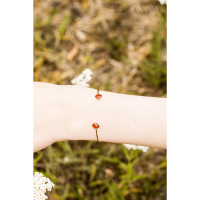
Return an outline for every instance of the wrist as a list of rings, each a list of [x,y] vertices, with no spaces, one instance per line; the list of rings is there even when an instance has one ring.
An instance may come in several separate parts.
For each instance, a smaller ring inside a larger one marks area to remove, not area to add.
[[[96,93],[96,90],[94,89],[82,87],[80,86],[67,85],[63,86],[59,86],[57,90],[58,96],[60,97],[59,100],[60,108],[59,106],[60,119],[62,123],[62,127],[60,131],[58,133],[57,131],[56,139],[57,141],[72,140],[96,140],[96,137],[93,131],[92,125],[94,122],[94,110],[95,104],[94,97]]]

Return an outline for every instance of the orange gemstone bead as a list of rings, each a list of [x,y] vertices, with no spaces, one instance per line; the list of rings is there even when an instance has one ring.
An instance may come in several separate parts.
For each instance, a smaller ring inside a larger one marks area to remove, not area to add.
[[[103,96],[100,94],[98,94],[94,96],[98,99],[99,99]]]
[[[91,126],[95,129],[98,129],[99,127],[100,126],[96,123],[95,123]]]

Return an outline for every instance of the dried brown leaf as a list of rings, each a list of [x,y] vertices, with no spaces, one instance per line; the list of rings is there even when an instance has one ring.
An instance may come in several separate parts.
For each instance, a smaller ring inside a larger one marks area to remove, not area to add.
[[[79,44],[75,44],[74,46],[67,55],[67,61],[72,61],[78,53],[79,49]]]

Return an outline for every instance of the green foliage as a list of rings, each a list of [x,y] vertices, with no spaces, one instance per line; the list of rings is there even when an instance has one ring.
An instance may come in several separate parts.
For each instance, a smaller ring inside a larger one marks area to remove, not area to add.
[[[144,79],[150,81],[154,86],[159,87],[166,89],[166,76],[167,72],[166,65],[166,60],[163,60],[162,58],[162,54],[165,50],[166,52],[166,20],[164,15],[159,14],[159,24],[158,29],[154,30],[153,33],[152,46],[151,51],[150,53],[146,59],[140,66],[141,72],[142,70],[142,75]]]
[[[64,17],[58,29],[58,32],[61,34],[59,35],[63,35],[65,32],[67,27],[71,21],[71,18],[69,16],[65,16],[67,17]]]
[[[123,41],[121,42],[116,39],[118,38],[110,38],[112,39],[108,39],[108,40],[105,44],[105,46],[111,57],[112,58],[116,60],[120,60],[122,57],[124,48]]]
[[[43,153],[41,151],[35,159],[34,158],[33,165],[33,172],[37,172],[36,168],[35,167],[35,166],[41,159],[43,155]]]
[[[165,176],[166,172],[166,160],[161,161],[165,156],[165,151],[159,151],[160,158],[156,162],[161,163],[157,166],[154,166],[152,170],[148,173],[148,163],[154,162],[155,149],[152,149],[145,153],[140,150],[129,150],[120,144],[97,143],[92,141],[66,141],[64,142],[58,142],[42,151],[35,153],[34,158],[35,156],[34,162],[35,168],[53,181],[56,185],[53,191],[54,196],[62,200],[69,199],[98,199],[102,200],[111,199],[117,200],[130,199],[140,199],[144,196],[154,198],[158,195],[153,191],[159,191],[164,189],[166,184]],[[160,192],[161,200],[165,193]],[[46,168],[43,168],[43,163]]]

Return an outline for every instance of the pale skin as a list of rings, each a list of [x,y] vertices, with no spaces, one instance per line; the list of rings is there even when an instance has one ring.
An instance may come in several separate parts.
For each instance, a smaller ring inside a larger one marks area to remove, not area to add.
[[[132,95],[114,93],[100,90],[99,92],[102,96],[102,99],[96,99],[97,90],[80,86],[68,85],[56,85],[38,82],[34,82],[34,121],[33,125],[34,131],[34,140],[33,151],[35,152],[45,148],[50,145],[58,141],[75,140],[90,140],[97,141],[95,128],[91,127],[93,123],[98,123],[100,127],[97,129],[99,141],[102,142],[133,144],[166,149],[167,116],[166,112],[167,102],[166,98],[145,97]]]

